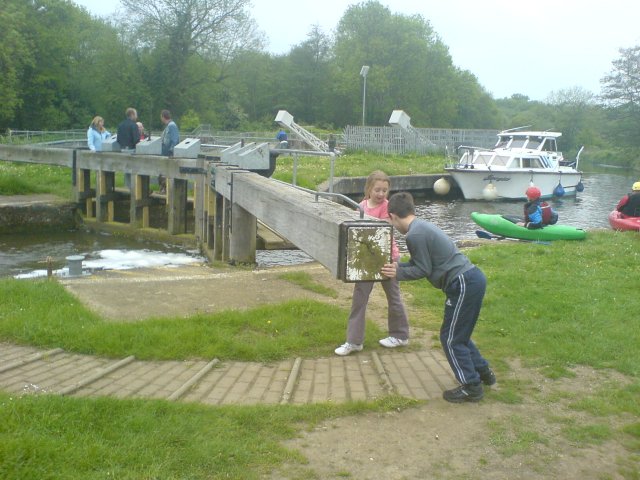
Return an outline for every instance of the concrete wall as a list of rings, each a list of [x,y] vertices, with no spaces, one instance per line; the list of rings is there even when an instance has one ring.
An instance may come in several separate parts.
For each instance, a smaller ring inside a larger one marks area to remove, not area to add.
[[[78,218],[76,212],[76,203],[63,201],[56,197],[49,195],[36,195],[34,196],[22,196],[0,197],[0,234],[12,234],[39,233],[72,229],[78,226]]]

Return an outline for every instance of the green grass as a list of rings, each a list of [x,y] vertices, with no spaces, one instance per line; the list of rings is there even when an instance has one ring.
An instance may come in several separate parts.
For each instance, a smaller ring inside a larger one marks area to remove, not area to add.
[[[395,155],[385,156],[378,154],[355,152],[336,157],[334,169],[334,177],[365,177],[375,170],[381,170],[390,175],[402,175],[440,173],[444,173],[445,158],[441,156]],[[328,181],[330,174],[330,162],[329,157],[298,157],[296,184],[309,189],[315,189],[324,182]],[[279,156],[273,178],[290,183],[293,177],[293,157],[287,156]]]
[[[73,199],[73,188],[71,184],[71,170],[66,167],[17,163],[0,161],[0,195],[22,195],[40,193],[49,193],[68,199]],[[354,152],[336,157],[334,177],[343,177],[366,176],[374,170],[380,169],[391,175],[400,175],[442,173],[446,161],[442,156],[395,155],[384,156],[370,153]],[[330,163],[328,158],[311,156],[307,157],[300,156],[298,160],[297,175],[297,185],[315,190],[320,184],[328,181],[330,176]],[[280,156],[277,161],[277,166],[272,178],[288,182],[292,182],[294,157]],[[116,186],[124,186],[123,175],[119,173],[116,177]]]
[[[71,199],[73,195],[73,188],[71,180],[71,169],[64,167],[32,164],[28,164],[0,161],[0,195],[22,195],[44,193],[54,194],[67,199]]]
[[[415,403],[399,397],[390,397],[370,403],[357,402],[343,405],[324,404],[300,406],[210,407],[161,401],[118,400],[105,398],[79,399],[54,396],[10,396],[0,392],[0,479],[66,479],[136,479],[257,479],[286,460],[302,461],[300,455],[283,447],[281,441],[295,436],[301,428],[309,428],[322,420],[369,411],[383,411],[408,407]]]
[[[57,282],[44,280],[26,282],[13,279],[0,280],[0,339],[47,348],[60,347],[69,351],[113,357],[135,356],[140,359],[208,359],[256,361],[272,361],[299,356],[307,358],[327,355],[344,337],[348,312],[338,307],[308,300],[291,301],[280,305],[268,305],[244,311],[226,311],[214,314],[193,316],[187,319],[154,319],[133,323],[108,322],[85,308]],[[367,325],[366,344],[375,345],[382,332],[374,323]]]
[[[618,469],[627,478],[636,478],[640,433],[640,368],[636,359],[640,337],[640,237],[636,233],[592,232],[583,242],[555,242],[549,246],[526,243],[494,243],[466,252],[488,277],[488,291],[473,339],[498,371],[500,389],[487,389],[486,401],[522,405],[524,399],[551,407],[558,403],[590,417],[586,423],[565,414],[559,429],[563,438],[578,449],[613,441],[623,444],[631,456]],[[393,397],[380,403],[337,406],[325,405],[219,408],[148,401],[73,399],[44,396],[12,398],[0,395],[0,478],[256,478],[285,460],[301,461],[296,454],[281,447],[279,442],[321,419],[374,409],[392,408],[403,400]],[[240,312],[231,311],[182,319],[158,319],[137,323],[107,322],[84,308],[56,282],[0,280],[0,339],[9,341],[110,356],[166,359],[205,358],[260,360],[299,356],[325,356],[343,336],[348,312],[321,302],[297,301]],[[549,447],[547,438],[522,414],[489,423],[491,444],[502,456],[525,455]],[[438,331],[445,296],[424,281],[401,283],[403,290],[411,295],[420,314],[410,319],[411,324]],[[562,388],[562,378],[576,376],[572,369],[579,364],[603,371],[603,380],[577,394]],[[532,381],[506,376],[512,358],[545,374],[556,387],[555,393],[545,393]],[[307,275],[290,275],[286,280],[313,289],[318,287]],[[373,346],[381,332],[373,325],[367,325],[367,343]],[[624,382],[606,374],[606,368],[624,374]]]
[[[500,421],[491,420],[488,424],[490,431],[490,442],[499,452],[508,457],[529,452],[535,445],[540,444],[545,445],[549,442],[544,438],[528,423],[527,419],[517,415],[513,415]]]
[[[638,347],[640,343],[640,236],[632,232],[597,231],[589,233],[587,240],[579,242],[554,242],[549,246],[527,243],[491,244],[465,252],[485,273],[489,282],[484,303],[473,339],[498,372],[500,388],[487,394],[490,399],[507,404],[523,404],[523,396],[551,405],[558,400],[567,403],[570,409],[586,412],[595,417],[617,416],[625,423],[640,417],[640,365],[638,361]],[[434,289],[425,281],[402,283],[403,290],[412,295],[414,306],[425,312],[422,321],[427,328],[438,331],[442,318],[444,294]],[[599,421],[592,424],[566,427],[561,433],[573,444],[601,443],[614,437],[636,449],[640,443],[633,427],[614,434]],[[560,393],[552,395],[540,393],[536,385],[527,380],[507,377],[508,360],[518,358],[524,366],[536,368],[550,379],[559,381]],[[579,364],[603,371],[602,381],[591,386],[589,394],[561,390],[562,378],[576,376],[572,369]],[[494,443],[506,456],[534,446],[538,440],[529,436],[529,431],[511,433],[516,437],[506,437],[505,429],[498,424]],[[626,375],[628,384],[609,380],[604,369],[611,369]]]
[[[501,359],[519,357],[529,366],[541,367],[551,379],[569,374],[568,369],[576,365],[588,365],[598,369],[611,368],[636,378],[640,376],[640,364],[637,360],[637,347],[640,343],[640,236],[631,232],[626,234],[609,231],[590,232],[587,241],[555,242],[551,246],[522,243],[487,245],[467,252],[470,259],[484,271],[488,280],[487,292],[474,337],[489,358]],[[444,295],[425,282],[403,282],[403,288],[413,296],[418,306],[429,311],[429,326],[438,330],[442,316]]]
[[[334,289],[323,285],[315,281],[312,276],[305,272],[298,271],[296,272],[287,272],[279,275],[278,278],[282,279],[299,286],[304,289],[333,298],[338,298],[338,292]]]

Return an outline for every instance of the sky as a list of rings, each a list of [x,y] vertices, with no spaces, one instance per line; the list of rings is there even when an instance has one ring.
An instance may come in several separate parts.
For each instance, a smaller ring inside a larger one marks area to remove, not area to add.
[[[620,57],[619,49],[640,45],[640,29],[637,22],[640,17],[640,2],[629,0],[539,0],[533,2],[520,2],[509,0],[378,0],[393,13],[407,15],[420,15],[429,22],[449,51],[455,65],[474,74],[482,86],[495,98],[509,97],[514,94],[523,94],[534,100],[544,100],[553,92],[578,87],[598,95],[601,90],[600,80],[612,70],[612,62]],[[282,0],[275,2],[264,0],[253,0],[252,15],[268,40],[267,50],[275,54],[287,53],[291,47],[304,42],[313,25],[317,25],[327,34],[332,33],[349,5],[360,3],[342,0]],[[119,0],[71,0],[98,16],[112,15],[120,7]],[[371,68],[369,75],[375,75],[375,68]]]

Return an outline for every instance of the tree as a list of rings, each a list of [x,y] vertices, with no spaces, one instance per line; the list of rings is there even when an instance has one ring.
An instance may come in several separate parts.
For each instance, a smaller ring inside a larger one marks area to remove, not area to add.
[[[601,116],[597,114],[594,94],[580,87],[573,88],[551,92],[545,102],[549,107],[554,119],[554,127],[563,133],[560,143],[564,150],[573,152],[578,150],[581,145],[586,144],[592,145],[596,142],[600,143],[599,137],[600,133],[596,122]]]
[[[197,108],[190,99],[190,93],[202,85],[203,77],[192,74],[207,71],[207,83],[221,82],[225,77],[224,69],[231,59],[242,50],[261,47],[261,38],[248,12],[250,0],[120,0],[127,12],[127,22],[132,48],[143,48],[154,57],[148,64],[148,72],[154,80],[153,88],[157,98],[156,102],[178,114],[189,108]],[[203,64],[196,57],[206,62],[209,68],[202,68]]]
[[[280,86],[286,93],[287,105],[299,120],[309,123],[316,123],[325,119],[323,114],[328,95],[332,56],[330,38],[322,31],[318,25],[313,25],[306,41],[293,47],[287,57],[287,63],[281,79]]]
[[[414,126],[455,127],[470,122],[465,116],[478,105],[492,103],[491,97],[479,86],[475,77],[454,67],[447,48],[433,29],[429,22],[419,15],[394,14],[376,0],[370,0],[348,8],[338,24],[334,49],[337,69],[333,91],[336,97],[335,110],[341,117],[337,124],[355,123],[361,113],[362,83],[359,73],[361,66],[367,65],[371,68],[367,78],[366,123],[374,125],[385,125],[393,109],[401,109],[410,113]],[[497,112],[493,109],[485,113],[488,119],[487,124],[495,124]]]
[[[26,25],[26,9],[22,0],[9,0],[4,8],[0,10],[0,133],[9,127],[16,111],[22,105],[21,90],[21,81],[25,67],[33,65],[33,56],[29,41],[22,32]]]
[[[605,105],[609,108],[610,117],[615,126],[612,133],[617,144],[637,150],[640,146],[640,105],[640,45],[625,49],[620,49],[620,58],[612,62],[613,70],[600,81],[603,85],[601,95]]]

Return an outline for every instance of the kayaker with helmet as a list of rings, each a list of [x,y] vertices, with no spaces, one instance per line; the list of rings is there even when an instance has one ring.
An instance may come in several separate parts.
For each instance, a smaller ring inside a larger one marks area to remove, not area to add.
[[[541,192],[539,188],[535,186],[529,186],[525,193],[528,201],[524,205],[524,222],[518,222],[518,225],[524,226],[529,229],[537,229],[542,228],[546,225],[555,224],[558,219],[557,213],[547,203],[540,200]]]
[[[632,186],[632,192],[624,196],[619,202],[616,208],[616,210],[622,213],[623,215],[633,217],[640,217],[640,181],[636,181]]]

